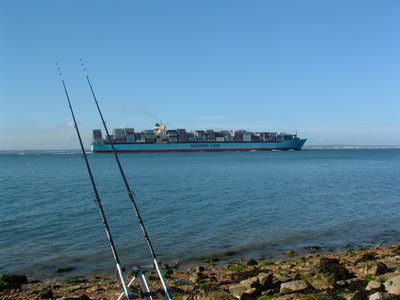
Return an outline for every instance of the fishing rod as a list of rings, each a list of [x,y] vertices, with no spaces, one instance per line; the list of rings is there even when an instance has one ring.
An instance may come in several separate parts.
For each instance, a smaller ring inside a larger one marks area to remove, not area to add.
[[[116,266],[124,292],[127,300],[132,300],[132,296],[128,287],[125,281],[123,272],[120,263],[119,259],[111,233],[108,224],[105,214],[98,191],[94,179],[85,149],[84,148],[80,133],[78,126],[71,103],[65,82],[62,75],[61,70],[58,64],[56,63],[59,74],[61,80],[63,85],[67,100],[68,100],[69,108],[74,122],[74,126],[77,134],[82,152],[86,165],[95,196],[95,201],[98,206],[100,213],[102,221],[111,249],[116,265]]]
[[[85,67],[81,58],[80,61],[82,67],[92,94],[95,103],[108,139],[112,148],[113,153],[125,185],[136,216],[142,232],[143,236],[150,251],[151,255],[153,259],[153,263],[159,276],[162,285],[168,300],[172,300],[173,298],[172,294],[164,276],[162,272],[161,267],[153,247],[150,240],[135,200],[135,192],[131,189],[120,161],[115,147],[112,141],[104,118],[99,105],[91,83]]]

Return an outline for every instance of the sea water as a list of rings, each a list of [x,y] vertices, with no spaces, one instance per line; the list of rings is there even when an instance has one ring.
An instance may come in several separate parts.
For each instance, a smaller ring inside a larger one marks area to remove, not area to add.
[[[367,149],[323,150],[278,152],[170,153],[121,154],[120,158],[154,248],[162,261],[170,263],[195,263],[214,256],[226,260],[252,257],[258,259],[275,257],[290,248],[300,252],[307,246],[319,246],[329,251],[349,247],[391,244],[400,242],[400,149]],[[2,152],[0,158],[0,273],[23,273],[38,277],[54,277],[56,268],[71,266],[80,274],[114,271],[114,263],[82,155],[76,151],[33,152]],[[89,160],[118,252],[123,266],[151,265],[151,257],[143,237],[122,179],[112,154],[88,154]]]

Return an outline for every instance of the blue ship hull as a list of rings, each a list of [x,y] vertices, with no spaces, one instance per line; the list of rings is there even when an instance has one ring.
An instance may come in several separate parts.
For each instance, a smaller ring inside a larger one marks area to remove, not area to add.
[[[117,143],[113,145],[118,152],[213,152],[236,151],[253,151],[294,150],[301,150],[307,139],[296,139],[298,140],[293,140],[278,142],[217,142],[185,143]],[[112,152],[112,148],[110,144],[91,144],[91,151],[95,153],[102,152]]]

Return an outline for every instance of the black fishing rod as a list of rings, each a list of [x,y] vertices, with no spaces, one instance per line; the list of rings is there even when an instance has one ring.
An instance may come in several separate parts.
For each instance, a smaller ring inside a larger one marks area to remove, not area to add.
[[[129,196],[131,202],[135,213],[139,223],[141,230],[150,252],[153,259],[153,263],[159,276],[162,285],[168,300],[172,300],[173,298],[172,294],[169,288],[165,278],[161,270],[161,268],[155,252],[148,235],[137,205],[135,199],[135,194],[130,187],[124,171],[120,162],[117,152],[113,143],[110,136],[107,126],[100,108],[95,94],[84,65],[82,59],[80,59],[80,62],[87,80],[89,86],[94,100],[99,114],[103,124],[106,134],[112,148],[113,153],[122,177]]]
[[[132,300],[132,297],[128,287],[125,281],[124,276],[113,240],[111,234],[105,214],[98,191],[94,179],[84,146],[81,137],[74,113],[64,79],[63,78],[60,68],[58,64],[56,64],[64,89],[68,102],[71,114],[74,122],[74,126],[78,137],[82,152],[90,179],[93,189],[96,198],[95,201],[98,206],[100,213],[103,225],[107,236],[116,265],[117,269],[124,292],[127,300]]]

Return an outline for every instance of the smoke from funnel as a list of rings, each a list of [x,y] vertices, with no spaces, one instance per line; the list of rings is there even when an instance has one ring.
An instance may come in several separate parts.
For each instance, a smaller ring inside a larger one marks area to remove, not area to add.
[[[150,110],[146,108],[138,108],[136,107],[133,111],[134,114],[138,116],[145,117],[153,120],[154,121],[158,121],[159,119],[157,115],[157,114]]]

